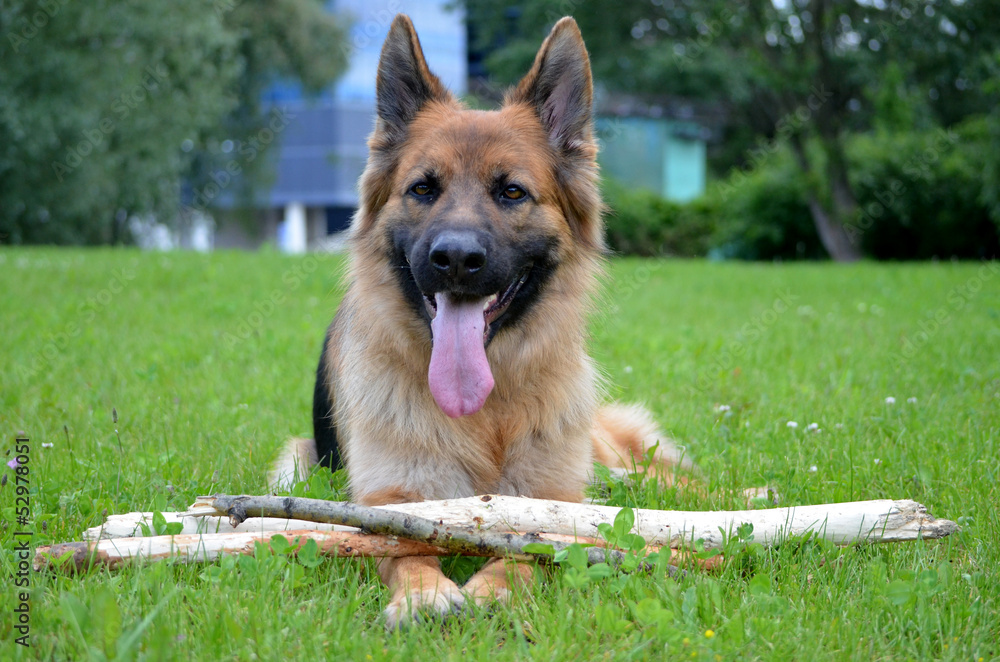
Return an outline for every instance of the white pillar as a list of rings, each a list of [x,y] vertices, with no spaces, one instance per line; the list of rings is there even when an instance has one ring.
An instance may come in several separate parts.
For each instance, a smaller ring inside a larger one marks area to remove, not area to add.
[[[214,243],[214,230],[215,226],[214,221],[211,217],[203,213],[195,212],[191,220],[190,233],[190,241],[192,249],[199,252],[212,252]]]
[[[282,225],[278,235],[279,245],[282,251],[296,254],[305,253],[307,248],[307,235],[306,212],[304,204],[297,202],[286,204]]]

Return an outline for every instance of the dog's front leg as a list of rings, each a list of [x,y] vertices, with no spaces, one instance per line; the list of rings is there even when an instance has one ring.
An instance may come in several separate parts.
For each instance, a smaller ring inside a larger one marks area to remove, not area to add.
[[[378,565],[378,571],[391,596],[385,615],[387,628],[394,629],[406,624],[422,612],[433,616],[446,615],[460,608],[464,603],[465,598],[459,587],[442,573],[439,559],[435,557],[402,557],[398,558],[383,558]],[[361,504],[371,506],[420,501],[424,500],[419,495],[403,490],[390,489],[364,495],[356,499]]]
[[[534,564],[506,559],[495,558],[490,561],[465,584],[462,590],[468,598],[480,606],[496,601],[507,604],[513,592],[520,591],[526,594],[530,591],[534,580]],[[582,490],[577,490],[556,488],[543,490],[536,489],[531,491],[542,495],[537,498],[578,503],[582,500]],[[507,491],[516,494],[519,490],[512,484]]]
[[[384,558],[379,564],[379,573],[383,581],[389,589],[392,597],[385,611],[386,627],[392,629],[402,626],[424,613],[434,616],[443,616],[462,608],[465,599],[459,587],[441,572],[439,559],[435,557]]]
[[[464,586],[462,590],[466,597],[481,606],[496,601],[506,604],[510,599],[513,592],[521,590],[529,590],[533,582],[534,565],[529,563],[522,563],[509,559],[494,558],[476,573]]]

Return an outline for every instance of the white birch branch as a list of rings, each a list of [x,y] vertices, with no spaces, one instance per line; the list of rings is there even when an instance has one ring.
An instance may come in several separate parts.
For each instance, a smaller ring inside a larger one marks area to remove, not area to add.
[[[278,533],[302,543],[311,538],[317,542],[321,554],[340,556],[492,555],[513,553],[518,558],[529,558],[517,552],[525,541],[547,542],[558,549],[574,541],[600,544],[598,524],[612,524],[620,508],[488,495],[463,499],[390,505],[377,509],[363,509],[353,504],[278,497],[204,497],[185,513],[163,513],[166,522],[182,522],[183,533],[173,536],[132,537],[142,531],[141,522],[152,528],[152,512],[111,516],[105,524],[84,532],[88,540],[38,548],[34,567],[51,567],[51,561],[70,552],[71,560],[65,567],[78,569],[95,564],[113,568],[124,564],[170,558],[183,562],[210,561],[227,554],[253,554],[256,542],[266,543]],[[722,546],[725,537],[744,524],[752,524],[755,541],[771,546],[785,539],[810,534],[842,545],[858,542],[888,542],[940,538],[959,530],[954,521],[934,519],[921,504],[907,500],[881,500],[763,510],[690,512],[634,509],[635,529],[653,549],[659,546],[678,548],[700,539],[708,549]],[[356,528],[313,522],[313,518],[361,524],[384,534],[359,532]],[[593,563],[604,559],[604,549],[589,548]],[[416,530],[423,542],[384,533],[412,535]],[[291,515],[292,517],[248,517],[259,515]],[[389,532],[386,522],[401,524]],[[497,540],[515,545],[497,547]],[[222,510],[228,517],[210,516]]]
[[[357,528],[300,520],[277,518],[249,518],[234,528],[226,517],[194,516],[176,512],[163,512],[167,524],[178,522],[182,525],[181,534],[215,533],[247,533],[276,532],[307,529],[322,531],[345,531],[358,532]],[[143,523],[150,531],[154,530],[153,521],[154,512],[133,512],[109,516],[103,524],[86,529],[81,538],[86,541],[143,536]]]
[[[933,517],[922,504],[909,500],[872,500],[865,501],[744,511],[666,511],[647,509],[633,509],[636,524],[634,530],[650,544],[678,548],[700,539],[707,549],[721,547],[725,538],[743,524],[752,524],[755,542],[770,546],[787,538],[811,534],[837,544],[892,542],[942,538],[958,530],[954,522]],[[387,505],[379,508],[428,519],[446,526],[467,526],[471,523],[483,530],[556,533],[598,538],[598,524],[612,524],[620,508],[494,495],[485,495],[460,499]],[[207,497],[193,505],[190,514],[210,513],[208,502],[213,497]]]
[[[667,511],[635,509],[636,530],[648,543],[677,547],[701,538],[707,548],[720,547],[723,541],[721,530],[728,534],[744,523],[753,524],[755,540],[767,546],[788,536],[801,536],[809,531],[838,544],[858,542],[888,542],[940,538],[955,532],[958,526],[953,522],[933,518],[923,505],[909,500],[877,500],[747,511]],[[597,525],[602,522],[612,523],[619,508],[502,496],[490,496],[389,505],[381,508],[424,517],[452,526],[473,524],[481,528],[523,532],[544,532],[597,537]],[[185,534],[205,532],[252,532],[296,529],[335,530],[353,530],[348,527],[277,518],[249,518],[235,529],[224,517],[212,517],[195,509],[184,513],[164,513],[167,522],[180,521]],[[84,540],[135,535],[141,532],[140,520],[151,527],[152,513],[129,513],[109,517],[106,524],[84,531]]]
[[[707,549],[721,547],[725,537],[744,524],[752,524],[754,541],[770,546],[787,538],[811,534],[840,545],[861,542],[892,542],[941,538],[957,531],[958,527],[953,521],[933,518],[922,504],[908,500],[874,500],[867,501],[742,511],[666,511],[634,508],[635,531],[650,544],[679,548],[700,538]],[[489,495],[451,500],[385,506],[399,512],[432,518],[448,525],[474,521],[480,528],[572,534],[596,538],[599,523],[612,523],[621,508]]]
[[[33,568],[75,571],[98,567],[116,569],[126,565],[139,565],[167,559],[182,563],[212,562],[225,555],[254,555],[257,543],[268,544],[274,536],[281,535],[294,544],[295,553],[310,539],[317,542],[320,555],[339,557],[449,556],[455,554],[454,550],[417,541],[378,534],[324,530],[282,530],[269,531],[187,534],[116,538],[65,543],[40,547],[36,551]],[[603,547],[606,541],[555,534],[538,535],[538,542],[556,545],[566,545],[576,542]],[[668,550],[671,555],[671,563],[689,563],[704,569],[712,569],[721,565],[721,557],[701,560],[674,550]],[[489,551],[465,550],[464,555],[491,556]],[[648,547],[647,552],[661,551],[656,547]],[[68,560],[58,563],[69,552]],[[535,558],[521,555],[522,560]]]
[[[708,549],[723,544],[720,528],[728,534],[744,523],[753,524],[755,540],[769,546],[787,536],[801,536],[810,531],[840,545],[861,541],[886,542],[940,538],[958,530],[954,521],[934,519],[921,504],[907,500],[878,500],[748,511],[666,511],[634,509],[638,533],[649,543],[677,547],[701,538]],[[619,508],[499,496],[451,500],[401,504],[379,507],[429,518],[453,526],[473,524],[482,528],[525,533],[534,531],[596,537],[599,522],[611,523]],[[209,516],[215,509],[197,509],[198,503],[185,513],[163,513],[167,522],[181,522],[184,534],[211,532],[257,532],[299,529],[357,531],[351,527],[280,518],[249,518],[234,529],[225,517]],[[82,536],[86,540],[141,535],[140,521],[152,528],[152,513],[129,513],[110,516],[104,525],[86,530]]]
[[[886,542],[940,538],[957,531],[956,523],[933,518],[921,504],[906,500],[881,500],[763,510],[694,512],[635,509],[636,531],[650,544],[680,548],[700,538],[708,549],[722,546],[724,537],[743,524],[752,524],[755,541],[770,546],[784,539],[810,533],[838,544],[858,542]],[[435,524],[457,527],[470,525],[495,532],[539,532],[555,541],[571,542],[575,538],[597,538],[599,523],[612,523],[620,508],[498,496],[485,496],[462,499],[390,505],[381,508],[432,519]],[[268,540],[272,534],[304,529],[333,551],[334,544],[322,534],[358,532],[350,527],[284,518],[248,518],[234,528],[228,518],[207,516],[218,511],[200,500],[186,513],[163,513],[167,522],[181,521],[184,536],[202,533],[247,534],[247,538],[218,539],[219,548],[229,553],[241,544],[252,546],[252,540]],[[118,544],[105,539],[141,533],[140,521],[152,528],[152,513],[132,513],[110,517],[104,525],[87,530],[84,537],[90,541],[101,539],[101,544],[76,548],[76,552],[118,550],[128,559],[140,551],[152,556],[163,554],[164,543],[131,542]],[[433,552],[404,546],[402,540],[365,555],[387,554],[414,555]],[[362,549],[361,542],[347,543],[345,538],[336,554],[351,555],[345,548]],[[195,546],[182,536],[174,536],[174,543]],[[216,544],[213,538],[195,538]],[[440,552],[455,554],[454,550]]]
[[[520,533],[516,530],[497,527],[482,527],[475,518],[450,524],[437,517],[433,521],[422,514],[399,512],[392,507],[376,508],[353,503],[291,497],[239,495],[214,495],[200,498],[186,514],[216,514],[229,516],[231,526],[236,527],[251,517],[271,517],[297,519],[359,527],[363,532],[403,537],[446,548],[455,554],[480,555],[499,557],[510,556],[548,562],[552,560],[551,554],[532,553],[527,546],[542,542],[536,532]],[[590,564],[606,562],[619,563],[624,559],[624,553],[616,549],[589,547],[585,550]],[[557,551],[568,547],[569,543],[549,541],[549,545]]]
[[[72,554],[64,569],[79,570],[93,566],[115,568],[128,564],[141,564],[170,558],[182,563],[211,562],[222,556],[234,554],[253,555],[258,542],[267,545],[274,536],[281,535],[292,542],[298,539],[297,549],[309,539],[316,540],[321,555],[349,557],[353,556],[396,557],[403,556],[452,555],[449,550],[420,542],[388,536],[326,530],[282,530],[254,532],[199,533],[142,537],[111,538],[58,544],[37,549],[34,564],[35,570],[58,567],[54,563],[68,552]]]

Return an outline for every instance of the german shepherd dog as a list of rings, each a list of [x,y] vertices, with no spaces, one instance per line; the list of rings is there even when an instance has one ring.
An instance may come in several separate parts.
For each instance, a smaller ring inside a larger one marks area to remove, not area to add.
[[[491,493],[580,502],[594,461],[628,468],[650,451],[664,478],[681,459],[642,408],[617,405],[599,409],[600,381],[586,347],[586,321],[602,270],[605,250],[592,119],[592,84],[589,60],[579,29],[572,17],[560,20],[543,43],[529,72],[495,112],[465,109],[429,70],[411,20],[397,15],[382,50],[377,77],[377,121],[369,142],[370,156],[360,183],[361,204],[352,225],[347,291],[326,336],[317,372],[313,410],[315,439],[292,441],[270,475],[272,484],[286,483],[313,465],[346,466],[351,498],[360,504],[379,505]],[[507,600],[514,585],[529,586],[531,566],[498,559],[488,563],[461,588],[442,574],[437,558],[383,559],[378,570],[392,596],[385,617],[392,628],[419,612],[446,613],[469,601]]]

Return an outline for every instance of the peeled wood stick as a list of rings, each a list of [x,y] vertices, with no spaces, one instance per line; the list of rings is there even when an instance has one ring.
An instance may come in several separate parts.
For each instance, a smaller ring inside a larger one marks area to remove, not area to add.
[[[953,521],[933,519],[923,506],[912,501],[883,500],[748,511],[684,512],[635,509],[637,531],[650,543],[677,547],[701,538],[708,548],[722,546],[720,527],[727,533],[744,523],[752,523],[756,540],[767,545],[784,538],[812,531],[839,544],[861,541],[884,542],[943,537],[958,529]],[[402,504],[380,507],[427,517],[456,526],[472,522],[481,528],[509,531],[541,531],[597,537],[596,525],[601,522],[612,522],[619,509],[512,497],[493,497]],[[307,528],[321,530],[351,530],[351,527],[276,518],[249,518],[234,529],[227,518],[214,516],[215,508],[193,508],[185,513],[163,513],[167,522],[180,521],[183,525],[183,533],[283,530]],[[133,536],[140,532],[139,521],[151,525],[153,513],[130,513],[110,516],[105,524],[84,531],[84,539]]]
[[[226,555],[254,555],[257,543],[268,544],[273,537],[281,535],[293,543],[295,553],[310,539],[317,541],[320,555],[350,557],[446,556],[455,554],[453,550],[417,541],[376,534],[336,531],[310,530],[213,533],[107,539],[65,543],[37,548],[34,569],[83,570],[92,567],[118,568],[130,564],[141,564],[168,559],[184,563],[210,562]],[[539,541],[556,546],[578,542],[604,546],[605,541],[554,534],[541,536]],[[704,569],[713,569],[719,565],[722,557],[700,560],[670,549],[672,561],[689,561]],[[72,554],[63,565],[56,562],[67,553]],[[488,552],[467,552],[467,555],[490,556]],[[650,552],[660,550],[649,547]]]
[[[892,542],[945,537],[958,530],[957,523],[932,517],[923,505],[909,500],[874,500],[761,510],[688,512],[634,509],[635,531],[650,544],[679,548],[701,539],[707,549],[722,547],[725,538],[743,524],[752,524],[755,541],[769,546],[789,537],[811,534],[838,544],[862,542]],[[395,504],[369,510],[390,509],[398,514],[433,519],[432,525],[447,528],[474,524],[480,530],[549,532],[597,538],[599,523],[612,524],[620,508],[504,496],[487,495],[451,500]],[[324,510],[331,502],[283,497],[252,497],[255,510],[247,509],[245,514],[347,523],[342,519],[330,520]],[[186,514],[224,513],[240,499],[251,497],[220,496],[201,498]],[[388,532],[409,537],[405,527]]]
[[[117,538],[64,543],[37,548],[34,563],[35,570],[61,567],[53,563],[68,552],[72,552],[67,568],[79,570],[94,566],[117,568],[128,563],[141,563],[169,559],[187,563],[213,561],[221,556],[233,554],[253,555],[257,541],[267,545],[273,537],[280,535],[292,541],[298,538],[297,549],[309,539],[316,540],[321,554],[332,556],[367,556],[378,557],[448,555],[454,552],[416,541],[391,537],[336,531],[302,530],[273,530],[260,532],[237,532],[169,535]]]
[[[502,557],[508,556],[545,562],[551,561],[551,555],[526,553],[525,546],[543,541],[537,533],[520,534],[510,529],[492,531],[487,527],[480,527],[475,519],[448,524],[433,521],[422,516],[350,503],[290,497],[214,495],[200,498],[186,514],[206,514],[213,512],[228,516],[234,528],[250,517],[279,517],[358,527],[366,532],[403,537],[446,548],[453,554]],[[590,547],[586,549],[589,564],[605,562],[619,563],[626,556],[618,550]],[[570,544],[561,542],[548,542],[557,552]],[[476,528],[469,527],[471,521]]]
[[[267,531],[279,532],[305,529],[324,531],[343,531],[358,532],[355,527],[319,523],[303,520],[275,518],[249,518],[234,528],[226,517],[194,516],[176,512],[162,512],[166,524],[179,523],[183,526],[178,534],[219,533],[257,533]],[[143,536],[143,523],[149,530],[153,530],[153,512],[133,512],[108,516],[106,521],[100,525],[86,529],[82,534],[83,541]]]

